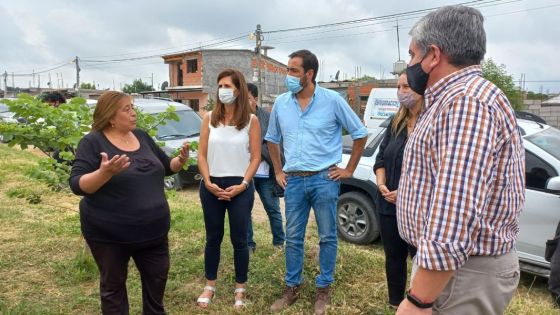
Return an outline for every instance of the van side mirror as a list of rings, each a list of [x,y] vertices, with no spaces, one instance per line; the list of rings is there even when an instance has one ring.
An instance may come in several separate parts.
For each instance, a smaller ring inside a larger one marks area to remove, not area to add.
[[[546,187],[547,190],[558,191],[560,192],[560,176],[554,176],[556,177],[552,177],[547,180]]]

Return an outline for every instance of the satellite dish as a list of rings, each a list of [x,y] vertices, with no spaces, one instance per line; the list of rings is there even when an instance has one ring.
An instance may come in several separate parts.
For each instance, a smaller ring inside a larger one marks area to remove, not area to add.
[[[335,81],[338,81],[339,79],[340,70],[337,70],[336,74],[335,75]]]
[[[161,90],[166,90],[169,85],[168,81],[164,81],[161,86]]]

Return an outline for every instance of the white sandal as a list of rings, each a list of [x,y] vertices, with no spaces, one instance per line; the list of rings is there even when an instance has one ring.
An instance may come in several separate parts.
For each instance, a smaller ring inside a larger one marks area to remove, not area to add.
[[[197,300],[197,305],[202,308],[206,308],[211,304],[212,300],[215,296],[216,288],[212,286],[208,286],[208,285],[204,287],[203,292],[204,294],[204,291],[210,291],[212,292],[212,296],[210,298],[206,297],[199,297]],[[206,306],[202,306],[199,304],[204,303],[206,304]]]
[[[242,298],[244,299],[237,299],[237,294],[240,293],[244,293],[246,292],[246,288],[236,288],[234,292],[235,296],[235,299],[234,308],[242,308],[246,306],[245,299],[245,297]]]

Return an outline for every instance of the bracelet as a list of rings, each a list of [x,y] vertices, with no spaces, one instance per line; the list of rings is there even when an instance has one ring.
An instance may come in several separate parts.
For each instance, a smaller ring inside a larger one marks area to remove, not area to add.
[[[434,302],[431,302],[427,303],[422,301],[412,294],[410,289],[406,292],[406,296],[407,300],[417,307],[422,309],[426,309],[434,307],[433,306]]]
[[[245,185],[245,189],[248,189],[249,185],[249,183],[245,180],[244,179],[241,183]]]

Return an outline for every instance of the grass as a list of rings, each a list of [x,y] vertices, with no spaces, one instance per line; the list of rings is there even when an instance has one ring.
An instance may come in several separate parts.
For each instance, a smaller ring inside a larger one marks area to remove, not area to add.
[[[30,153],[0,145],[0,300],[0,314],[99,314],[98,281],[97,269],[81,238],[79,226],[78,206],[79,198],[67,191],[53,192],[45,185],[29,178],[24,174],[37,162],[38,157]],[[226,233],[223,244],[216,298],[208,311],[199,310],[194,303],[204,284],[203,270],[204,236],[203,218],[197,194],[180,192],[168,195],[172,213],[172,226],[170,234],[171,267],[166,291],[165,302],[169,314],[232,314],[234,279],[232,248]],[[382,248],[378,244],[371,246],[358,246],[340,242],[335,285],[330,314],[394,314],[384,303],[387,299]],[[255,238],[260,247],[250,261],[248,308],[242,313],[249,314],[267,314],[269,306],[281,292],[283,284],[284,262],[283,252],[273,249],[267,223],[256,223]],[[552,308],[546,288],[546,280],[523,274],[518,290],[506,314],[560,314]],[[311,222],[307,234],[304,279],[301,299],[282,314],[311,314],[314,297],[314,277],[318,273],[317,254],[317,235],[315,225]],[[141,289],[137,271],[131,262],[128,285],[131,314],[141,314]]]

